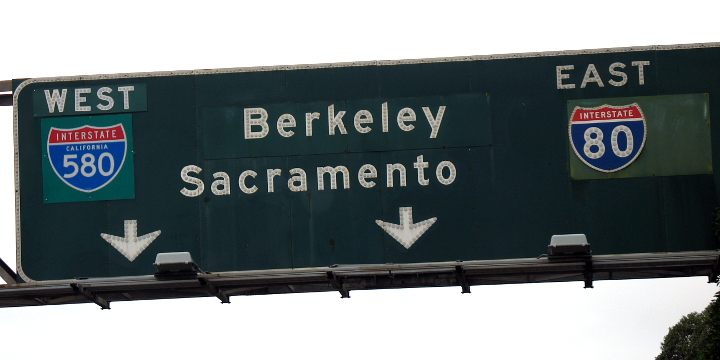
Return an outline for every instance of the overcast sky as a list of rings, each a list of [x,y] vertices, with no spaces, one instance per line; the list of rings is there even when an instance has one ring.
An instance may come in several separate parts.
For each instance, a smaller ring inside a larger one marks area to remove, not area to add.
[[[538,284],[474,287],[471,295],[460,295],[460,288],[371,291],[353,291],[351,299],[341,299],[338,293],[237,297],[222,306],[216,298],[112,303],[111,311],[102,311],[94,304],[0,309],[0,359],[83,359],[96,357],[106,359],[206,359],[214,357],[258,359],[292,358],[335,359],[441,358],[506,359],[651,359],[657,354],[666,330],[686,313],[704,309],[717,289],[704,278],[596,282],[594,289],[583,289],[583,283]],[[426,2],[359,1],[346,5],[335,2],[296,1],[292,2],[257,1],[252,5],[228,5],[207,0],[187,2],[118,1],[9,1],[2,4],[3,41],[0,56],[0,80],[30,77],[331,62],[438,57],[720,41],[720,27],[716,24],[720,6],[716,1],[651,2],[503,1],[489,6],[447,0]],[[15,267],[12,107],[1,107],[0,121],[0,258]]]

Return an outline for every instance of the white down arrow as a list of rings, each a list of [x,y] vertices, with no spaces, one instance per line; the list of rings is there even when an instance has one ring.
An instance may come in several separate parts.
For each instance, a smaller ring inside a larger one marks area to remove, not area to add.
[[[400,224],[395,224],[376,220],[377,225],[407,249],[409,249],[433,224],[437,221],[436,217],[431,218],[417,223],[413,223],[412,212],[412,207],[400,207],[399,210]]]
[[[101,233],[100,236],[124,256],[131,262],[138,256],[161,234],[160,230],[155,231],[138,237],[137,234],[137,220],[124,220],[124,237]]]

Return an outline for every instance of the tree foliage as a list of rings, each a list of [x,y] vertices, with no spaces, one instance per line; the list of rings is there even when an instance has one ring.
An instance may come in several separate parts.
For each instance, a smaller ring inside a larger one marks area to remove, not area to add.
[[[668,333],[665,337],[661,346],[661,353],[656,358],[656,360],[720,360],[720,290],[715,295],[715,297],[704,311],[700,313],[694,312],[685,316],[676,324],[670,328]]]

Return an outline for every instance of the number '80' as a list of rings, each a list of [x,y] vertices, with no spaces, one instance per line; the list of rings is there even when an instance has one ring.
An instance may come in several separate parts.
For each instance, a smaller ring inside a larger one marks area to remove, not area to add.
[[[612,129],[610,144],[613,152],[617,157],[624,158],[628,157],[632,153],[634,146],[632,131],[626,125],[618,125]],[[597,127],[591,127],[585,130],[584,135],[585,143],[583,147],[583,151],[586,156],[591,159],[597,159],[603,157],[606,151],[603,141],[604,137],[603,131]],[[626,138],[626,142],[625,149],[621,149],[618,140],[620,133],[624,134]]]

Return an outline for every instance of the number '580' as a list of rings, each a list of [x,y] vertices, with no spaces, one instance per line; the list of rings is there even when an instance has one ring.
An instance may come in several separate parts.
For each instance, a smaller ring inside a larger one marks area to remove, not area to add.
[[[86,153],[81,156],[78,164],[78,154],[66,154],[63,158],[63,167],[70,170],[62,176],[65,178],[73,178],[79,174],[85,177],[91,177],[98,173],[105,177],[109,176],[115,171],[115,162],[113,156],[108,152],[102,152],[97,158],[91,153]]]

